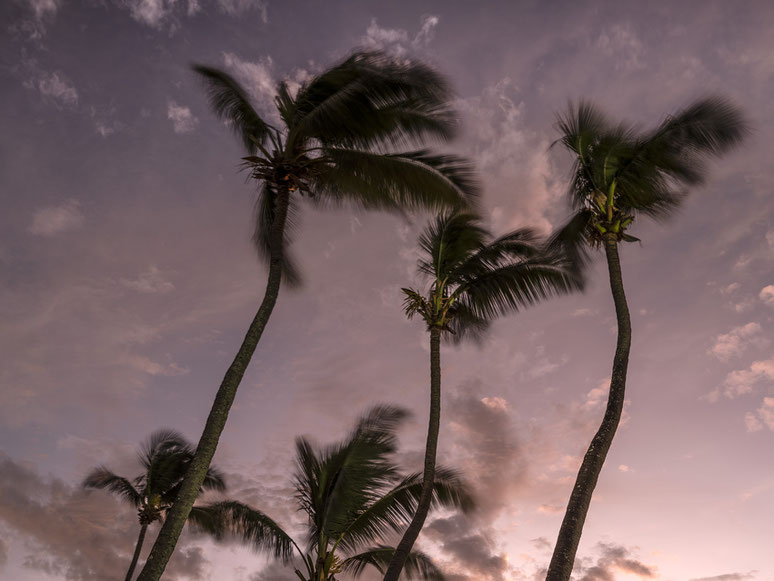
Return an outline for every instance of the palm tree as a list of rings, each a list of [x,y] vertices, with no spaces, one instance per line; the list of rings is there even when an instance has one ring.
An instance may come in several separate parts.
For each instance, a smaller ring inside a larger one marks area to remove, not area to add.
[[[137,563],[148,527],[154,522],[162,520],[164,515],[174,503],[184,477],[194,453],[190,444],[177,432],[169,430],[157,430],[142,444],[137,456],[144,469],[144,473],[131,480],[115,474],[104,466],[99,466],[90,472],[83,482],[83,487],[107,490],[137,508],[140,530],[132,560],[124,580],[130,581]],[[216,469],[210,466],[199,490],[225,490],[225,483],[222,474]],[[210,518],[206,509],[194,506],[188,518],[202,528],[211,529]]]
[[[747,125],[738,109],[723,98],[711,97],[697,100],[649,131],[643,131],[631,125],[612,123],[590,103],[582,102],[558,118],[559,142],[575,156],[568,196],[576,213],[553,238],[554,243],[562,246],[576,257],[578,265],[586,261],[588,248],[603,247],[606,255],[610,282],[617,317],[618,335],[612,370],[608,402],[603,420],[586,453],[570,497],[547,574],[547,581],[567,581],[570,577],[577,548],[593,491],[621,417],[631,342],[631,324],[622,278],[618,249],[620,241],[638,241],[627,232],[638,215],[659,219],[667,217],[678,207],[684,196],[686,187],[704,182],[708,157],[720,155],[740,143],[747,131]]]
[[[210,507],[224,519],[215,530],[216,534],[229,531],[258,550],[271,553],[276,558],[289,562],[295,553],[303,563],[305,571],[294,570],[301,581],[335,581],[340,573],[357,577],[369,565],[382,572],[394,553],[394,548],[375,542],[386,534],[401,531],[414,513],[422,488],[421,473],[402,476],[390,458],[396,450],[394,430],[407,413],[399,408],[382,406],[374,408],[360,419],[351,435],[343,442],[318,450],[304,437],[296,441],[296,464],[295,483],[297,504],[309,517],[304,549],[272,519],[260,511],[238,502],[221,502]],[[474,507],[470,494],[453,471],[440,468],[436,473],[431,498],[433,505],[468,511]],[[443,579],[441,572],[424,553],[414,551],[409,554],[406,569],[409,576],[437,580]]]
[[[456,122],[447,104],[451,89],[441,76],[425,65],[408,61],[396,62],[379,53],[358,53],[312,79],[293,95],[285,82],[279,84],[275,101],[281,124],[277,128],[260,116],[237,81],[221,70],[197,65],[193,68],[205,84],[215,114],[230,123],[248,153],[244,163],[261,186],[256,206],[254,243],[270,267],[264,297],[241,345],[218,390],[177,503],[169,513],[140,576],[139,581],[159,581],[215,451],[236,392],[276,302],[282,278],[291,283],[299,282],[298,272],[286,252],[288,228],[300,196],[319,203],[350,201],[362,207],[398,211],[466,205],[477,190],[470,166],[458,157],[432,154],[426,150],[395,152],[395,148],[429,135],[443,140],[451,137]]]
[[[529,229],[518,230],[492,240],[475,215],[462,212],[441,214],[421,235],[419,243],[425,255],[418,263],[420,273],[431,279],[426,295],[405,287],[405,311],[409,319],[418,314],[423,320],[430,334],[430,416],[424,463],[423,490],[418,509],[399,544],[385,576],[385,581],[397,581],[403,564],[422,528],[431,500],[430,492],[434,477],[440,421],[441,386],[440,342],[442,334],[456,342],[468,336],[480,337],[492,319],[577,287],[577,282],[571,275],[561,254],[546,251]]]

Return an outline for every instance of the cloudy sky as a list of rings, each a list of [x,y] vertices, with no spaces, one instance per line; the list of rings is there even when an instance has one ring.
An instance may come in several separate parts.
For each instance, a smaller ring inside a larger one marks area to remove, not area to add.
[[[483,217],[496,234],[527,225],[546,232],[562,221],[569,158],[549,145],[556,137],[554,117],[572,99],[589,98],[612,115],[648,126],[700,94],[725,94],[743,108],[756,129],[743,148],[713,163],[709,184],[692,192],[679,216],[663,225],[640,221],[631,231],[644,241],[621,250],[634,331],[625,422],[615,440],[594,499],[578,555],[576,581],[773,581],[770,541],[774,536],[774,317],[772,155],[766,143],[774,143],[774,9],[767,1],[603,2],[424,2],[223,0],[9,0],[0,4],[0,187],[4,208],[0,220],[0,577],[22,581],[119,579],[128,563],[137,533],[136,515],[103,492],[78,489],[88,469],[102,462],[126,477],[138,474],[134,447],[158,427],[176,428],[195,442],[218,384],[260,300],[266,274],[249,243],[254,188],[239,171],[240,149],[227,128],[215,119],[189,66],[193,61],[225,68],[249,87],[258,108],[270,117],[272,88],[283,78],[299,83],[359,46],[424,58],[451,78],[463,124],[460,138],[447,148],[474,159],[484,182]],[[400,433],[405,468],[418,468],[427,406],[428,339],[421,323],[402,316],[400,287],[415,284],[416,237],[429,216],[411,218],[305,208],[293,245],[306,282],[299,291],[284,291],[242,386],[215,459],[229,477],[230,496],[252,503],[292,529],[302,524],[291,499],[292,439],[302,433],[324,443],[345,435],[353,419],[375,402],[401,403],[416,413]],[[602,415],[615,337],[612,303],[600,255],[585,294],[559,299],[499,321],[483,346],[444,347],[444,405],[440,452],[444,462],[462,469],[481,500],[477,514],[437,516],[419,540],[454,580],[532,580],[546,566],[581,456]],[[292,579],[291,573],[238,546],[222,545],[186,533],[168,570],[168,579]]]

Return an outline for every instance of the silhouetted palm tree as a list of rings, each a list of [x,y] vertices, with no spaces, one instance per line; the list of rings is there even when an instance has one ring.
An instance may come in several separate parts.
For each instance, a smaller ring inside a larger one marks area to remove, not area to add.
[[[305,438],[298,438],[296,445],[296,497],[300,508],[308,515],[308,529],[304,550],[274,521],[260,511],[238,502],[223,502],[212,505],[213,511],[224,518],[214,532],[228,530],[261,551],[270,552],[274,557],[289,562],[296,553],[304,563],[305,571],[295,570],[302,581],[335,581],[339,572],[357,577],[369,564],[382,573],[394,552],[394,548],[376,543],[389,532],[401,532],[414,513],[422,488],[421,474],[402,476],[390,458],[395,452],[395,429],[406,414],[403,410],[391,407],[376,407],[360,419],[351,435],[343,442],[318,450]],[[452,470],[440,469],[436,473],[431,499],[433,505],[471,510],[473,502],[466,488]],[[439,580],[444,577],[425,554],[415,551],[409,554],[405,570],[410,577]]]
[[[285,82],[279,84],[275,101],[281,122],[278,128],[268,123],[251,104],[245,91],[228,73],[198,64],[194,69],[205,83],[213,109],[219,117],[230,123],[248,152],[245,163],[261,187],[256,207],[254,240],[261,255],[269,261],[269,272],[264,298],[217,393],[179,499],[168,515],[139,579],[143,581],[159,581],[215,451],[236,392],[277,300],[282,276],[289,282],[298,282],[298,272],[286,254],[288,224],[300,196],[320,203],[350,201],[362,207],[400,211],[465,205],[476,191],[470,167],[458,157],[432,154],[425,150],[395,152],[395,148],[425,136],[448,139],[456,123],[447,103],[451,91],[442,76],[420,63],[392,60],[379,53],[358,53],[312,79],[293,95]]]
[[[441,215],[429,225],[418,241],[425,256],[419,261],[419,271],[431,279],[427,293],[405,288],[405,310],[408,317],[421,316],[430,334],[430,359],[431,377],[430,416],[424,463],[423,492],[418,509],[397,548],[384,579],[390,581],[398,580],[405,559],[421,531],[430,503],[430,491],[434,476],[440,421],[441,384],[440,343],[442,333],[457,341],[468,335],[480,336],[495,317],[517,310],[549,297],[572,290],[578,283],[569,273],[565,259],[559,253],[547,252],[530,230],[522,229],[493,240],[474,214],[456,212]]]
[[[593,438],[580,468],[563,520],[547,575],[547,581],[567,581],[570,577],[583,526],[595,486],[621,417],[631,340],[631,326],[621,273],[618,245],[621,241],[637,241],[628,231],[638,214],[660,219],[667,217],[678,207],[684,196],[686,187],[702,183],[705,177],[707,157],[720,155],[740,143],[747,131],[747,126],[739,110],[724,99],[713,97],[698,100],[666,119],[654,130],[644,131],[630,125],[613,123],[586,101],[570,107],[567,113],[559,117],[560,143],[575,156],[569,197],[575,212],[569,221],[554,237],[554,241],[576,257],[577,265],[586,261],[588,248],[603,247],[606,255],[610,282],[617,317],[618,333],[607,406],[600,428]]]
[[[190,444],[179,433],[169,430],[158,430],[151,435],[138,452],[138,459],[146,471],[132,480],[114,474],[104,466],[96,467],[83,481],[83,487],[107,490],[137,508],[140,530],[133,557],[125,577],[125,581],[130,581],[139,557],[148,526],[156,521],[160,521],[173,504],[194,452]],[[222,475],[217,469],[210,467],[199,491],[206,489],[221,491],[225,490],[225,483]],[[194,506],[188,518],[203,525],[209,519],[208,511]],[[211,529],[212,525],[207,523],[206,528]]]

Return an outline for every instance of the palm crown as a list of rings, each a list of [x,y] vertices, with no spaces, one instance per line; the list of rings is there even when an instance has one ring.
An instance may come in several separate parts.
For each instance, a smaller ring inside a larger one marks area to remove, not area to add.
[[[138,516],[140,524],[150,524],[162,518],[163,514],[173,503],[194,452],[190,444],[177,432],[170,430],[157,430],[145,441],[138,452],[138,460],[146,471],[131,480],[117,475],[104,466],[97,467],[84,479],[83,486],[87,488],[105,489],[138,508]],[[225,482],[222,473],[214,467],[210,467],[202,486],[202,490],[225,491]]]
[[[354,55],[305,84],[293,96],[286,82],[279,83],[275,103],[281,124],[279,128],[266,121],[252,106],[245,90],[228,73],[209,67],[197,65],[193,69],[204,79],[214,111],[230,123],[248,153],[244,160],[253,177],[262,183],[256,210],[254,241],[262,257],[269,259],[271,247],[271,231],[277,215],[278,205],[288,203],[291,222],[296,198],[287,194],[297,193],[319,203],[349,201],[363,207],[400,211],[423,207],[437,208],[469,204],[478,190],[471,167],[457,156],[432,154],[422,149],[399,152],[394,150],[428,136],[446,140],[453,135],[456,119],[447,104],[450,94],[450,87],[438,73],[419,63],[393,61],[378,51]],[[286,255],[283,264],[286,281],[298,281],[298,272]]]
[[[225,502],[214,505],[214,509],[224,517],[224,521],[215,532],[229,529],[258,549],[271,552],[276,557],[287,561],[292,559],[294,548],[303,561],[307,572],[295,571],[304,581],[333,581],[339,573],[357,576],[370,564],[381,572],[392,556],[394,548],[376,542],[391,532],[402,530],[416,508],[422,485],[420,474],[401,475],[391,458],[396,449],[394,430],[407,413],[394,407],[376,407],[363,417],[349,437],[341,443],[317,449],[305,438],[298,438],[296,445],[296,469],[295,478],[296,498],[300,508],[307,516],[305,551],[276,523],[263,513],[239,502]],[[469,511],[474,501],[453,470],[441,469],[437,471],[432,504]],[[409,575],[429,579],[442,579],[441,573],[426,555],[416,551],[411,554],[406,568]]]
[[[702,183],[706,175],[707,157],[720,155],[738,144],[747,133],[747,125],[738,109],[723,98],[710,97],[698,100],[666,119],[653,130],[643,131],[630,124],[614,124],[588,101],[571,106],[566,113],[558,118],[558,126],[561,136],[557,141],[575,156],[568,196],[576,212],[568,224],[560,232],[559,237],[580,251],[580,244],[600,245],[608,234],[618,241],[634,241],[638,240],[626,232],[637,215],[642,214],[658,219],[666,217],[678,207],[684,196],[686,187]]]
[[[409,318],[419,314],[430,328],[436,327],[448,332],[457,340],[467,335],[477,336],[486,329],[493,318],[535,303],[542,299],[570,290],[578,284],[568,274],[566,260],[558,253],[547,252],[530,229],[520,229],[495,239],[483,228],[475,215],[463,212],[441,214],[420,236],[419,243],[424,255],[418,262],[418,271],[431,279],[427,294],[407,288],[402,289],[405,295],[404,308]]]
[[[138,460],[144,469],[143,473],[131,480],[117,475],[104,466],[99,466],[90,472],[83,482],[83,487],[107,490],[137,508],[140,532],[132,560],[125,577],[127,581],[131,579],[138,560],[148,526],[162,518],[175,502],[184,478],[194,454],[192,447],[179,433],[171,430],[158,430],[151,434],[138,451]],[[202,507],[193,507],[187,519],[202,529],[211,530],[213,526],[213,517],[210,511]],[[223,476],[217,468],[209,467],[200,490],[225,491],[225,482]]]

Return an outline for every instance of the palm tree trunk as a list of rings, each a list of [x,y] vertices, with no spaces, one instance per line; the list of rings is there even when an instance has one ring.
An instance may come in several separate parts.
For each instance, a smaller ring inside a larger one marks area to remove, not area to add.
[[[163,573],[203,482],[216,448],[238,388],[267,323],[277,299],[281,282],[283,266],[283,236],[289,201],[289,189],[285,186],[278,189],[275,215],[271,230],[269,275],[264,297],[235,358],[226,373],[217,393],[197,448],[174,504],[168,512],[164,523],[137,581],[158,581]]]
[[[433,326],[430,330],[430,361],[431,383],[430,414],[426,446],[422,487],[421,493],[416,512],[395,550],[384,576],[384,581],[397,581],[416,540],[423,526],[430,508],[433,493],[436,456],[440,424],[441,390],[440,339],[441,331],[439,327]]]
[[[631,323],[625,295],[615,234],[610,234],[605,242],[605,248],[609,272],[610,284],[615,306],[618,329],[618,336],[612,371],[608,402],[603,420],[586,453],[572,491],[547,573],[545,581],[568,581],[571,575],[578,546],[594,489],[621,418],[624,402],[626,378],[631,341]]]
[[[133,557],[125,578],[125,581],[131,581],[136,565],[137,564],[148,526],[149,525],[141,525],[140,531]]]

